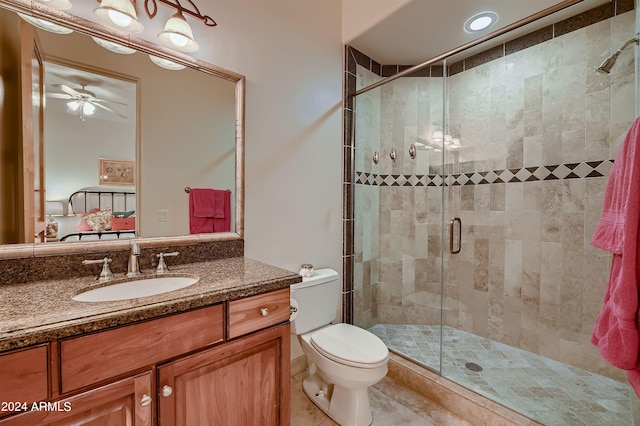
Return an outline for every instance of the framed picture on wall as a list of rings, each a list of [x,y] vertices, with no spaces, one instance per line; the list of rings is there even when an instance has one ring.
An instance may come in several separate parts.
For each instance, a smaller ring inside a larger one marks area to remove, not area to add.
[[[99,158],[99,185],[135,185],[135,161],[118,160]]]

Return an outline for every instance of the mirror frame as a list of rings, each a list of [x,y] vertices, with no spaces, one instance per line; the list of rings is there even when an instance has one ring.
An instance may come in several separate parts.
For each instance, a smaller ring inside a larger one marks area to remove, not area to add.
[[[235,83],[235,96],[236,100],[235,111],[236,168],[235,185],[235,232],[159,237],[138,237],[125,239],[43,243],[9,244],[0,245],[0,258],[12,258],[99,251],[129,249],[131,239],[143,246],[158,246],[190,244],[215,241],[240,240],[244,239],[244,174],[245,120],[245,93],[246,81],[243,75],[150,42],[137,37],[131,34],[107,28],[99,24],[44,5],[35,1],[23,0],[0,0],[0,6],[14,12],[20,12],[64,26],[83,34],[98,37],[133,48],[142,53],[150,54],[179,63],[188,67]]]

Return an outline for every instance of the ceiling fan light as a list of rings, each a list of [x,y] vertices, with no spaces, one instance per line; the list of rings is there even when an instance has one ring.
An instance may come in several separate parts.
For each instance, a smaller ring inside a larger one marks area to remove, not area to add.
[[[185,52],[194,52],[199,49],[199,45],[194,39],[192,29],[182,14],[178,12],[168,19],[166,23],[163,31],[159,33],[158,37],[162,44],[170,48]]]
[[[132,54],[136,52],[136,50],[119,44],[114,42],[109,41],[93,36],[92,38],[97,44],[106,49],[112,52],[120,54]]]
[[[129,0],[102,0],[99,7],[93,11],[100,20],[109,25],[115,25],[116,28],[135,33],[143,31],[143,26],[139,21],[133,3]]]
[[[92,103],[88,102],[84,102],[82,108],[83,114],[88,115],[92,115],[95,111],[96,108]]]
[[[67,107],[73,112],[76,112],[80,107],[80,103],[78,100],[74,100],[67,103]]]
[[[43,4],[56,9],[63,10],[67,10],[71,9],[72,5],[71,1],[69,0],[38,0],[39,3]]]
[[[157,65],[163,68],[170,70],[181,70],[185,68],[185,66],[169,60],[152,55],[149,55],[150,60]]]
[[[18,12],[18,15],[27,22],[36,27],[56,34],[69,34],[73,32],[73,30],[59,25],[49,21],[31,16]]]

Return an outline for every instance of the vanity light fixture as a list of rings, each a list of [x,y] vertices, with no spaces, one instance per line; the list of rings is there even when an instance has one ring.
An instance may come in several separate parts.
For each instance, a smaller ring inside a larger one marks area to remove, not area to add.
[[[144,28],[138,19],[134,4],[131,0],[101,0],[99,7],[94,10],[94,12],[99,19],[112,27],[134,33],[141,32]]]
[[[136,50],[119,44],[114,42],[109,41],[93,36],[91,37],[97,44],[106,49],[112,52],[120,54],[132,54],[136,52]]]
[[[60,34],[69,34],[74,31],[68,28],[67,28],[46,20],[34,17],[18,12],[18,15],[23,19],[28,22],[32,25],[36,27],[53,33]]]
[[[152,55],[149,55],[150,60],[157,65],[163,68],[170,70],[181,70],[185,68],[185,66],[169,60]]]
[[[488,28],[497,22],[499,16],[494,12],[488,11],[477,14],[473,16],[467,20],[464,26],[465,31],[471,33],[479,32],[484,30]]]
[[[207,26],[217,26],[216,22],[209,16],[201,14],[198,8],[191,0],[187,0],[189,7],[184,7],[179,0],[144,0],[144,9],[149,19],[153,19],[158,11],[158,4],[162,4],[177,10],[167,21],[162,32],[158,34],[160,42],[165,46],[183,52],[196,52],[199,47],[193,36],[192,30],[185,18],[185,14],[201,20]],[[130,32],[142,32],[143,26],[138,19],[135,0],[99,0],[101,5],[94,12],[102,21],[113,27]]]
[[[190,26],[187,22],[182,13],[178,11],[167,21],[163,31],[158,34],[158,37],[162,44],[170,48],[185,52],[196,52],[199,48],[198,43],[194,40],[192,30]]]

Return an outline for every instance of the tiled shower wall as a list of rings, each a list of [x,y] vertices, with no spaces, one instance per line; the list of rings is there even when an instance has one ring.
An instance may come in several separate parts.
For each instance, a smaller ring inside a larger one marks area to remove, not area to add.
[[[365,328],[377,323],[436,324],[440,321],[441,261],[445,272],[445,324],[618,379],[622,372],[606,364],[588,339],[600,308],[608,276],[609,254],[590,246],[590,236],[600,215],[602,196],[611,162],[635,116],[633,52],[620,57],[610,76],[593,72],[600,60],[634,35],[635,12],[627,12],[448,76],[448,132],[462,141],[462,150],[446,153],[446,182],[438,177],[441,154],[420,149],[415,160],[408,155],[409,144],[429,137],[442,126],[442,77],[404,77],[356,98],[353,247],[353,322]],[[448,233],[441,230],[442,186],[446,187],[445,219],[462,218],[462,252],[440,258],[440,247],[448,244]],[[356,70],[358,87],[365,87],[381,77],[360,65]],[[388,155],[395,147],[398,159],[393,163]],[[377,165],[371,160],[376,150],[381,158]]]

